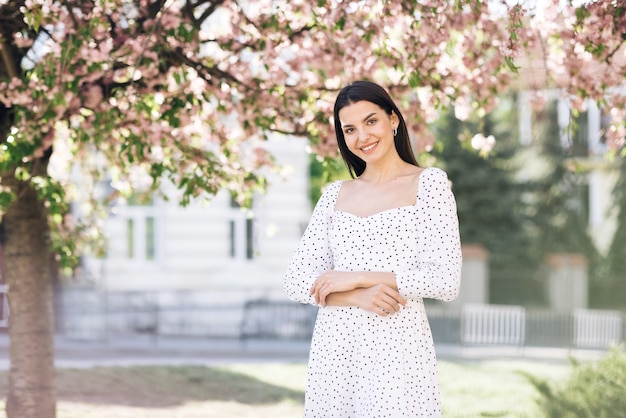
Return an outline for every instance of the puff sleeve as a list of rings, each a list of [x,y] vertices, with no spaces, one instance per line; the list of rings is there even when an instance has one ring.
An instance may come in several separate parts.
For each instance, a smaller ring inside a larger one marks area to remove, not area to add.
[[[334,265],[332,252],[329,241],[330,217],[342,182],[338,181],[327,186],[315,207],[309,223],[296,249],[283,280],[283,289],[287,296],[292,300],[303,303],[315,304],[315,299],[309,292],[315,280],[326,271],[332,269]]]
[[[398,290],[405,298],[430,298],[448,301],[455,299],[458,295],[460,287],[462,260],[458,219],[455,200],[445,172],[437,168],[432,168],[421,174],[429,177],[424,178],[418,194],[418,202],[419,208],[417,216],[419,238],[418,247],[418,267],[412,270],[395,272]]]

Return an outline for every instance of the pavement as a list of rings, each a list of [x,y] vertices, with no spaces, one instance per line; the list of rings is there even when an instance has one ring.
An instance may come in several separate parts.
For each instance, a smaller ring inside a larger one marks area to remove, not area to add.
[[[77,340],[58,335],[55,338],[55,365],[59,368],[88,368],[102,366],[163,365],[209,365],[237,363],[282,362],[306,362],[310,344],[309,340],[287,340],[267,339],[242,340],[235,338],[188,338],[157,336],[131,336],[111,338],[106,340]],[[556,363],[569,363],[571,356],[581,361],[601,358],[607,350],[598,350],[548,347],[488,346],[462,346],[446,344],[436,344],[437,358],[460,362],[473,362],[493,360],[519,360]],[[10,340],[6,333],[0,333],[0,370],[7,370],[10,366],[9,350]]]

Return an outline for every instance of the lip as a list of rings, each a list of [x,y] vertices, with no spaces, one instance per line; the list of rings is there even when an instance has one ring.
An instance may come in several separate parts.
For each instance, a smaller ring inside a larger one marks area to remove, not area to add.
[[[374,151],[379,143],[379,141],[377,141],[372,143],[371,143],[359,148],[362,151],[360,152],[366,153],[366,154],[371,152]]]

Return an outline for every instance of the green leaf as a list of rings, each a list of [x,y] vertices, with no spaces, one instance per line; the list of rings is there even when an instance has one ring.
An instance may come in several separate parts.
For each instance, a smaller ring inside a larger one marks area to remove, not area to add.
[[[15,171],[15,178],[21,181],[28,181],[31,177],[31,176],[28,170],[24,167],[17,167]]]
[[[343,30],[345,26],[346,22],[346,18],[342,16],[338,21],[337,21],[335,26],[337,30]]]
[[[12,203],[16,196],[12,191],[8,191],[4,190],[0,192],[0,210],[4,210]]]
[[[519,67],[515,65],[515,63],[512,57],[504,57],[505,62],[507,66],[510,70],[516,74],[518,74]]]

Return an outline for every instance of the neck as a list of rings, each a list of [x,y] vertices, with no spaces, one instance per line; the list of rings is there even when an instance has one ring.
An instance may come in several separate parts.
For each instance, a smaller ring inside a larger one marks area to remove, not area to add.
[[[359,178],[364,181],[375,183],[385,183],[396,179],[403,176],[414,174],[418,167],[408,163],[399,158],[384,164],[375,164],[371,163],[366,166],[365,170]]]

